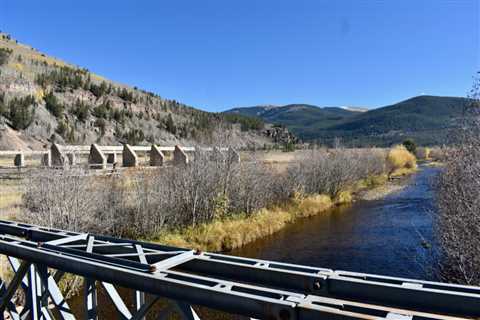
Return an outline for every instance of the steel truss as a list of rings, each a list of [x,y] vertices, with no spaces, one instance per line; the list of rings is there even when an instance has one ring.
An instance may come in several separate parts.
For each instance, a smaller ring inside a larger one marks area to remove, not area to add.
[[[155,244],[91,234],[77,233],[2,220],[0,220],[0,255],[7,256],[15,277],[8,283],[1,281],[0,292],[0,318],[8,316],[12,319],[76,319],[57,284],[67,272],[84,277],[84,303],[86,319],[97,319],[97,288],[101,284],[119,314],[119,319],[143,320],[160,296],[173,302],[155,317],[162,320],[172,312],[177,312],[185,319],[200,319],[191,305],[199,305],[229,313],[242,315],[256,319],[279,319],[283,320],[304,319],[399,319],[468,319],[480,317],[480,288],[341,271],[195,251]],[[115,287],[120,286],[135,290],[135,308],[128,308]],[[12,298],[18,289],[24,289],[26,301],[22,309],[14,305]],[[144,299],[147,293],[154,299]]]

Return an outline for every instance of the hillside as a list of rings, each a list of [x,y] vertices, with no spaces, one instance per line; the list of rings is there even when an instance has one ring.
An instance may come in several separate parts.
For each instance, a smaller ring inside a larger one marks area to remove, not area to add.
[[[110,81],[87,70],[46,55],[27,45],[22,44],[7,34],[0,32],[0,149],[40,149],[50,142],[70,144],[117,144],[121,143],[140,144],[154,143],[164,145],[219,142],[241,147],[262,146],[271,142],[271,138],[263,136],[261,132],[263,122],[243,117],[233,117],[222,114],[205,112],[183,104],[174,100],[163,98],[156,94]]]
[[[344,108],[326,107],[322,108],[309,105],[291,105],[279,107],[267,107],[236,108],[226,111],[230,113],[241,114],[256,116],[268,122],[285,125],[302,139],[308,141],[316,140],[330,145],[335,138],[340,138],[344,144],[354,146],[376,145],[383,146],[401,142],[407,138],[414,139],[417,143],[428,145],[448,143],[449,129],[455,126],[469,100],[464,98],[432,96],[418,96],[395,104],[362,112]]]
[[[304,104],[293,104],[282,106],[261,106],[242,108],[235,108],[226,112],[258,117],[269,123],[280,124],[287,127],[303,139],[308,139],[311,134],[312,130],[316,131],[327,128],[331,126],[347,120],[359,113],[359,112],[336,107],[328,107],[320,108],[312,105]]]

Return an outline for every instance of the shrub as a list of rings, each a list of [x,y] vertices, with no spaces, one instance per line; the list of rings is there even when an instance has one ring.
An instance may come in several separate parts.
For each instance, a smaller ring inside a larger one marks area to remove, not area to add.
[[[107,100],[107,101],[93,108],[93,115],[98,118],[107,119],[110,113],[111,108],[111,104],[110,101]]]
[[[12,54],[12,50],[7,48],[0,48],[0,66],[1,66],[7,63],[11,54]]]
[[[126,144],[127,143],[131,145],[136,145],[140,143],[145,140],[145,136],[143,130],[141,129],[132,129],[127,132],[123,134],[122,138],[126,140]]]
[[[89,89],[92,94],[97,98],[99,98],[104,95],[104,94],[109,93],[109,87],[107,83],[105,82],[103,82],[99,85],[97,85],[93,83],[90,84],[90,88]]]
[[[455,134],[459,143],[455,148],[441,150],[442,158],[445,163],[445,167],[442,171],[437,183],[437,199],[438,213],[433,216],[437,248],[433,250],[438,262],[438,275],[446,281],[457,283],[473,285],[480,285],[480,201],[480,145],[480,78],[477,78],[471,95],[472,103],[466,111],[464,119]]]
[[[100,133],[103,137],[106,131],[106,123],[104,119],[100,118],[95,120],[94,125],[100,129]]]
[[[77,118],[79,121],[84,122],[85,122],[88,117],[90,110],[90,106],[85,103],[77,99],[75,104],[73,108],[73,113]]]
[[[35,107],[36,105],[35,98],[31,95],[21,98],[15,98],[10,101],[8,105],[8,117],[11,122],[13,128],[18,129],[26,129],[33,121],[35,113]]]
[[[394,147],[388,152],[387,159],[388,164],[390,168],[389,172],[391,173],[396,170],[401,169],[416,169],[416,160],[415,156],[408,151],[404,146],[399,145]]]
[[[125,88],[124,88],[118,92],[118,97],[119,97],[124,100],[127,101],[131,102],[135,102],[135,98],[132,92],[129,91]]]
[[[63,104],[61,104],[57,98],[53,93],[54,92],[49,92],[44,98],[46,109],[53,115],[58,118],[58,117],[62,116],[65,108],[64,108]]]
[[[386,155],[378,150],[359,151],[338,149],[332,152],[317,149],[288,169],[280,172],[262,162],[248,161],[237,163],[229,153],[206,152],[197,149],[188,165],[165,168],[134,171],[120,176],[100,177],[86,177],[86,172],[67,170],[63,173],[40,172],[32,177],[28,184],[25,197],[30,219],[45,218],[52,226],[90,232],[109,233],[116,236],[139,237],[157,237],[162,228],[195,227],[198,232],[180,236],[192,243],[198,243],[208,247],[215,245],[221,249],[232,248],[260,235],[276,231],[296,215],[277,208],[277,205],[289,204],[303,216],[312,215],[324,210],[332,205],[332,197],[323,193],[336,194],[336,201],[348,201],[349,193],[344,190],[355,179],[383,172]],[[224,239],[216,244],[204,243],[209,241],[194,238],[207,235],[206,240]],[[296,202],[296,198],[310,195],[305,202]],[[73,182],[73,188],[64,188],[68,180]],[[78,203],[73,204],[72,213],[67,209],[77,197]],[[59,198],[55,197],[60,187],[62,191]],[[216,224],[216,220],[223,220],[222,224]]]
[[[55,131],[60,135],[60,136],[65,137],[66,134],[68,130],[68,125],[65,121],[61,120],[58,123],[58,124]]]
[[[414,141],[410,139],[406,139],[402,144],[411,154],[415,155],[417,147]]]

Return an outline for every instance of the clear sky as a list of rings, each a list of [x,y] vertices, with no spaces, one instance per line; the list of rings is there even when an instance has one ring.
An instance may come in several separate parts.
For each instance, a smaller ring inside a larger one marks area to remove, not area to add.
[[[330,0],[200,0],[83,0],[79,1],[59,0],[0,0],[0,30],[11,33],[15,38],[53,56],[89,69],[112,80],[140,87],[205,110],[218,111],[233,107],[263,104],[307,103],[323,106],[355,106],[378,107],[420,94],[465,96],[472,83],[472,77],[480,68],[480,0]]]

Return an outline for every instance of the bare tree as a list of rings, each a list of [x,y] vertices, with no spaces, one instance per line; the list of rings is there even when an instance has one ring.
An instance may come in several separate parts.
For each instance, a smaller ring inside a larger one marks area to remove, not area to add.
[[[451,148],[446,151],[446,166],[438,180],[437,189],[437,196],[438,214],[434,216],[435,220],[435,234],[437,238],[438,248],[436,255],[439,263],[438,272],[444,280],[459,283],[480,285],[480,151],[480,78],[477,78],[470,96],[471,100],[465,112],[465,118],[457,133],[459,143],[455,148]]]

